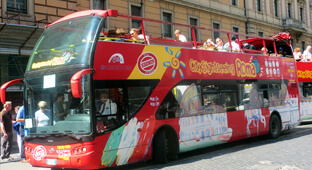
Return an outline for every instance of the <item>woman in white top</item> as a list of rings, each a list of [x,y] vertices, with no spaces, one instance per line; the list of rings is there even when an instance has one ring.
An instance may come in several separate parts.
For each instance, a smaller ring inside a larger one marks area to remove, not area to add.
[[[312,56],[311,51],[311,46],[307,46],[306,50],[304,51],[302,55],[303,57],[304,58],[300,61],[308,62],[311,61]]]
[[[40,101],[38,104],[39,108],[40,108],[39,110],[35,112],[35,116],[36,124],[38,127],[43,126],[51,126],[52,124],[51,114],[50,110],[47,109],[47,103],[44,101]]]
[[[296,61],[300,61],[302,58],[302,52],[301,54],[300,48],[295,48],[294,51],[293,55],[294,55]]]

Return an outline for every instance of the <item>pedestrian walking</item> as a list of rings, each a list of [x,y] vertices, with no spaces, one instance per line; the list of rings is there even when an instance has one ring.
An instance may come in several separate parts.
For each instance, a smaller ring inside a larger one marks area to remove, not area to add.
[[[14,159],[10,156],[13,142],[12,121],[12,116],[10,112],[10,111],[12,108],[12,103],[11,101],[7,101],[3,106],[3,110],[0,113],[1,120],[0,125],[2,130],[1,139],[1,161],[4,160],[12,160]]]

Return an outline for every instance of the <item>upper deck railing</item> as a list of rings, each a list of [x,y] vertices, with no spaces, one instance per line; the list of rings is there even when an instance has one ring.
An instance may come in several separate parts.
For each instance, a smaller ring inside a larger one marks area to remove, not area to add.
[[[137,20],[141,21],[142,34],[144,37],[144,44],[159,45],[176,46],[184,48],[203,49],[212,50],[214,49],[207,48],[203,46],[203,42],[198,42],[195,35],[195,30],[202,30],[221,33],[226,34],[227,40],[229,44],[229,49],[218,50],[221,51],[233,52],[250,53],[266,55],[273,55],[278,56],[278,46],[284,49],[288,49],[287,52],[287,56],[292,57],[292,51],[290,45],[290,37],[288,33],[281,33],[288,36],[282,37],[279,35],[272,37],[262,37],[240,33],[234,32],[226,31],[204,27],[185,24],[163,21],[147,18],[136,16],[129,15],[125,14],[118,14],[118,17],[120,17]],[[144,22],[152,22],[162,24],[175,25],[173,26],[186,27],[191,29],[191,35],[193,41],[184,42],[180,42],[176,40],[160,38],[151,37],[150,35],[147,40],[146,29]],[[235,36],[237,40],[239,46],[239,50],[233,50],[231,42],[231,36]],[[243,42],[245,41],[255,45],[259,48],[253,49],[247,49],[243,48]],[[239,40],[240,36],[248,37],[248,39]],[[268,48],[271,51],[267,51]],[[263,49],[263,51],[260,50]]]
[[[198,30],[216,32],[226,34],[226,36],[229,48],[228,49],[218,50],[219,51],[235,52],[244,53],[250,53],[266,55],[273,55],[278,56],[279,51],[277,50],[280,48],[284,49],[289,57],[293,57],[291,48],[290,43],[290,37],[288,33],[283,33],[273,37],[261,37],[234,32],[226,31],[204,27],[185,24],[163,21],[137,16],[135,16],[124,14],[119,14],[117,10],[90,10],[71,14],[49,25],[49,26],[54,24],[68,19],[82,16],[93,15],[97,15],[105,17],[120,17],[140,21],[143,39],[139,40],[133,40],[130,38],[130,34],[126,34],[126,37],[123,39],[119,39],[115,37],[100,37],[100,40],[110,41],[114,41],[135,42],[140,43],[148,45],[159,45],[174,46],[184,48],[189,48],[206,50],[215,50],[203,46],[204,42],[198,42],[195,34],[195,30]],[[182,27],[190,29],[190,34],[192,41],[184,42],[180,42],[171,38],[167,39],[163,38],[155,38],[160,36],[151,36],[146,30],[145,22],[151,22],[160,24],[160,30],[163,24],[172,25],[176,27]],[[236,37],[239,48],[238,50],[233,50],[231,39],[234,35]],[[244,41],[255,46],[255,49],[247,49],[242,46]],[[240,40],[240,36],[242,37],[246,37],[246,39]],[[117,23],[116,21],[115,28],[118,28]],[[263,49],[263,51],[260,50]]]

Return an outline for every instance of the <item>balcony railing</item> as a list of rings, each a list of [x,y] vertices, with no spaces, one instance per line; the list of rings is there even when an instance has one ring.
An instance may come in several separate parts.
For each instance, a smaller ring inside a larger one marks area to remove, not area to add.
[[[305,22],[290,18],[286,18],[288,19],[283,19],[283,26],[286,27],[295,28],[300,29],[306,31],[307,29]]]

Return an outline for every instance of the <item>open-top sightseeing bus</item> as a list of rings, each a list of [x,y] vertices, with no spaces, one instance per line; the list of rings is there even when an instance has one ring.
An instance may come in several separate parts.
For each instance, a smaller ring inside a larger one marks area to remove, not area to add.
[[[312,62],[297,62],[296,64],[297,68],[299,85],[300,93],[300,120],[302,121],[307,120],[311,120],[312,118]]]
[[[273,38],[252,38],[238,41],[241,45],[243,40],[255,46],[257,50],[241,49],[234,52],[231,47],[227,50],[218,51],[205,49],[202,44],[196,41],[195,30],[208,31],[219,31],[207,28],[165,22],[120,14],[115,10],[89,10],[71,14],[49,25],[37,43],[30,58],[24,78],[10,81],[1,86],[1,101],[6,102],[5,92],[8,87],[18,83],[24,83],[25,123],[25,151],[27,160],[34,166],[61,168],[96,169],[123,165],[151,159],[164,164],[170,159],[177,159],[179,153],[265,134],[277,139],[281,131],[293,128],[299,124],[299,95],[296,66],[289,44],[289,34],[280,34]],[[119,17],[123,19],[135,19],[141,21],[143,40],[139,41],[124,39],[116,41],[100,36],[104,23],[108,17]],[[153,23],[162,25],[166,24],[191,30],[193,39],[189,42],[180,42],[170,39],[154,38],[150,35],[147,39],[145,30],[154,27]],[[277,56],[278,47],[285,49],[287,56]],[[220,31],[229,37],[233,34],[238,38],[246,35]],[[66,115],[62,118],[56,117],[61,109]],[[59,95],[65,97],[60,100],[56,99]],[[58,110],[55,105],[64,107]],[[258,50],[264,47],[265,51]]]

